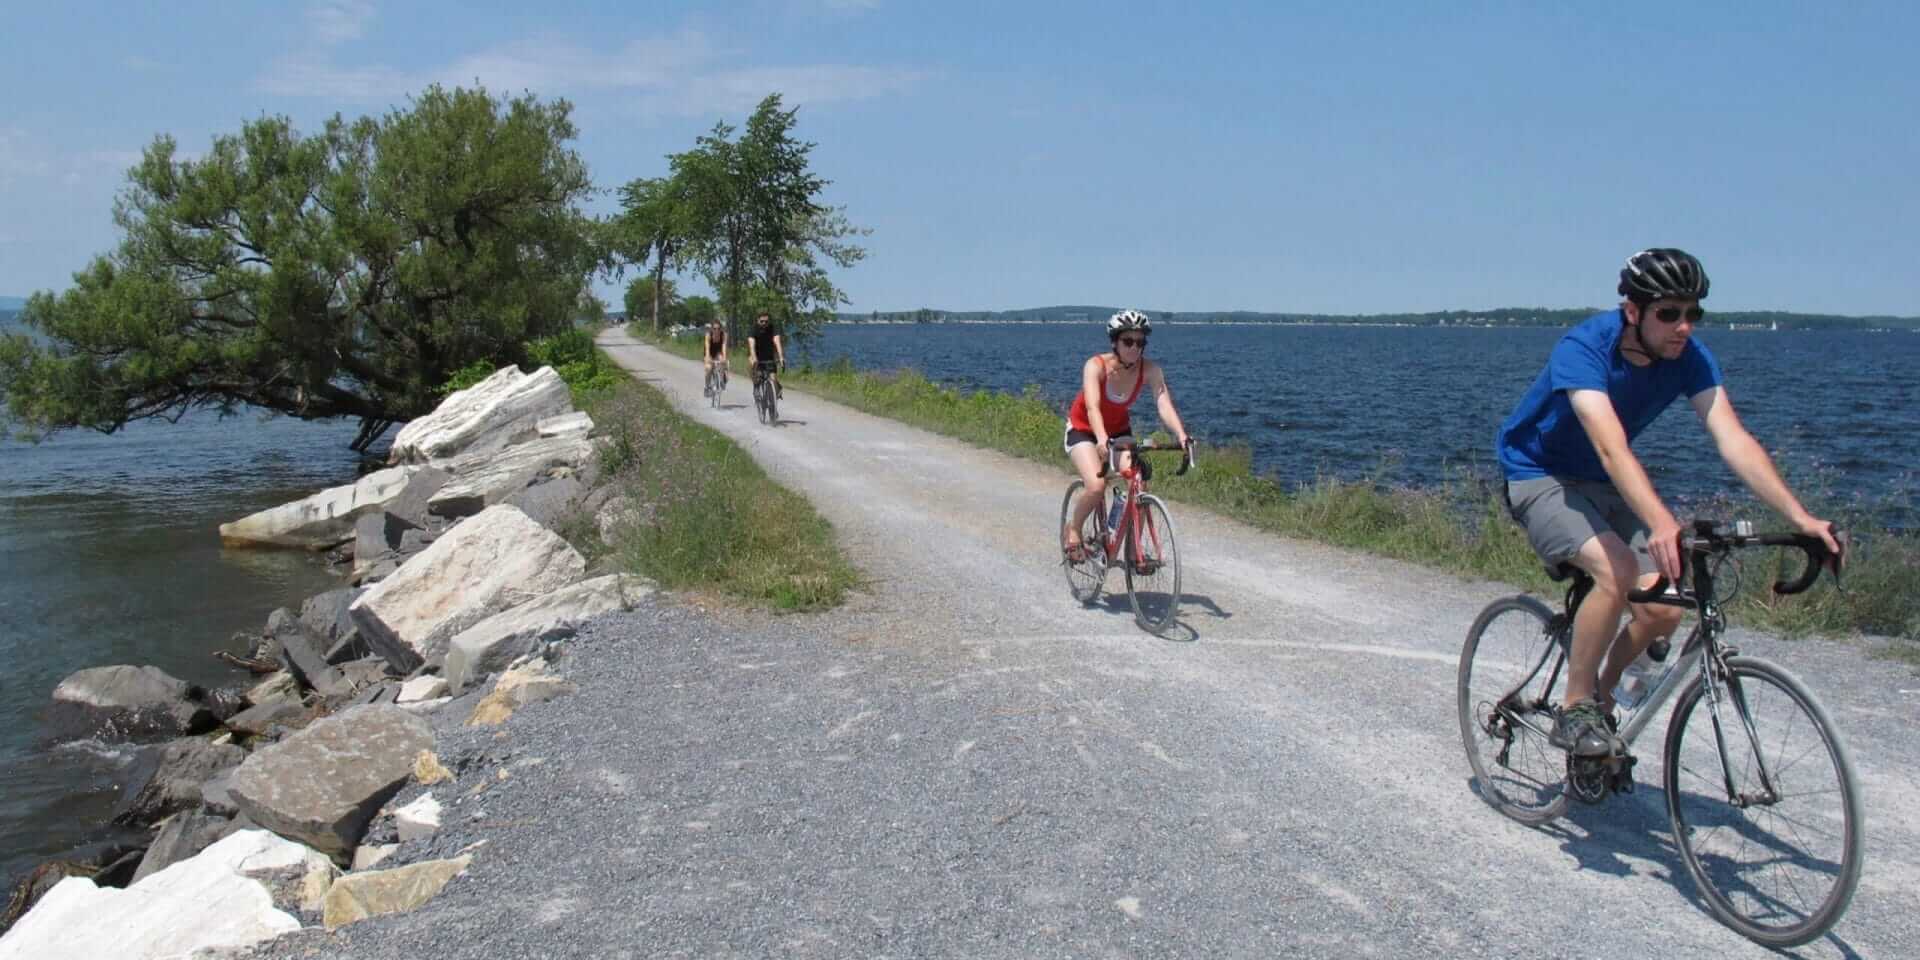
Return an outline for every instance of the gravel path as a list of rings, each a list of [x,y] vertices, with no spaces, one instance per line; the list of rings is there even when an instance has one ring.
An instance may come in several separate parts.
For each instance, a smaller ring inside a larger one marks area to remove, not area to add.
[[[597,622],[566,646],[560,669],[582,685],[579,694],[523,709],[501,730],[461,728],[465,703],[437,713],[438,750],[459,781],[434,787],[450,823],[438,837],[405,846],[392,863],[442,857],[484,839],[470,871],[417,913],[284,937],[252,956],[391,958],[621,957],[1576,956],[1748,957],[1766,954],[1704,913],[1667,834],[1656,739],[1642,741],[1638,791],[1534,830],[1502,818],[1473,794],[1453,712],[1459,640],[1479,607],[1508,588],[1268,535],[1177,503],[1187,593],[1181,631],[1165,640],[1135,630],[1124,599],[1087,610],[1069,600],[1051,545],[1065,473],[968,447],[790,391],[777,428],[756,424],[741,377],[718,412],[701,402],[698,366],[611,335],[602,338],[622,364],[677,395],[690,414],[735,436],[782,482],[812,499],[872,581],[847,607],[826,615],[770,618],[670,598]],[[1798,956],[1920,956],[1920,806],[1915,800],[1920,678],[1853,645],[1737,636],[1743,648],[1785,663],[1819,692],[1848,738],[1867,789],[1868,867],[1856,901],[1834,934]]]

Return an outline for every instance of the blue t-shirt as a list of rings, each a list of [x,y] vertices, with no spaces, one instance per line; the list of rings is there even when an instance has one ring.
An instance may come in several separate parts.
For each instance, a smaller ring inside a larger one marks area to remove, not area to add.
[[[1606,482],[1609,478],[1592,443],[1571,406],[1569,390],[1594,389],[1607,393],[1630,442],[1681,395],[1689,397],[1722,384],[1722,374],[1712,355],[1700,341],[1691,337],[1681,356],[1641,367],[1631,364],[1617,349],[1626,326],[1621,309],[1593,316],[1572,329],[1553,348],[1548,363],[1499,430],[1495,450],[1507,480],[1515,481],[1551,475]]]

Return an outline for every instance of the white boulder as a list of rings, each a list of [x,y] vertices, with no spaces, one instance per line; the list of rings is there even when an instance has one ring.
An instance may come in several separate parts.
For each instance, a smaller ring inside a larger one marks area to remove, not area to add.
[[[399,674],[410,674],[422,664],[440,664],[453,636],[500,612],[573,583],[583,575],[586,561],[569,544],[510,505],[497,505],[465,520],[354,601],[348,612],[375,653],[386,658]]]
[[[406,488],[414,467],[394,467],[372,473],[351,484],[330,488],[303,499],[261,511],[236,521],[220,525],[219,531],[223,545],[237,547],[274,546],[326,550],[353,538],[355,521],[362,514],[381,509],[399,496]]]
[[[143,960],[183,957],[200,950],[243,948],[301,928],[300,920],[276,906],[268,885],[258,878],[306,867],[313,851],[262,830],[241,830],[211,845],[197,855],[153,873],[124,889],[100,888],[84,878],[68,877],[53,888],[0,941],[0,960],[95,960],[107,957]]]
[[[540,421],[572,411],[570,388],[551,367],[544,367],[530,376],[509,365],[472,387],[451,394],[432,413],[411,422],[396,435],[388,461],[394,463],[418,463],[449,458],[462,453],[481,453],[502,448],[535,435]]]

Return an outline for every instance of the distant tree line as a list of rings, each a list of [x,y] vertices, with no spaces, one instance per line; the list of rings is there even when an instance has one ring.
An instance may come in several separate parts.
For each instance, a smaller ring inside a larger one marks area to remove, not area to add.
[[[1569,327],[1598,312],[1600,308],[1571,308],[1516,307],[1474,311],[1464,310],[1383,314],[1326,314],[1238,311],[1187,312],[1147,311],[1156,321],[1186,323],[1319,324],[1370,324],[1404,326]],[[926,308],[904,311],[877,311],[838,314],[837,321],[848,323],[920,323],[953,322],[1053,323],[1101,322],[1119,308],[1087,305],[1042,307],[999,311],[963,311]],[[1707,327],[1772,328],[1787,330],[1844,329],[1863,330],[1887,329],[1920,330],[1920,317],[1865,316],[1859,317],[1767,311],[1708,312]]]

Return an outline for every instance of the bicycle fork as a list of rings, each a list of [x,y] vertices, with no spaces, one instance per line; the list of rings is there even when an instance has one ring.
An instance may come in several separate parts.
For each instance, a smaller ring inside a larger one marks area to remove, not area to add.
[[[1780,796],[1759,739],[1746,698],[1739,682],[1723,659],[1718,663],[1718,669],[1703,671],[1703,685],[1725,788],[1729,800],[1736,808],[1743,809],[1752,806],[1769,806],[1779,801]],[[1729,701],[1740,722],[1740,730],[1746,736],[1761,790],[1758,794],[1740,791],[1734,781],[1734,764],[1729,752],[1721,707]]]

